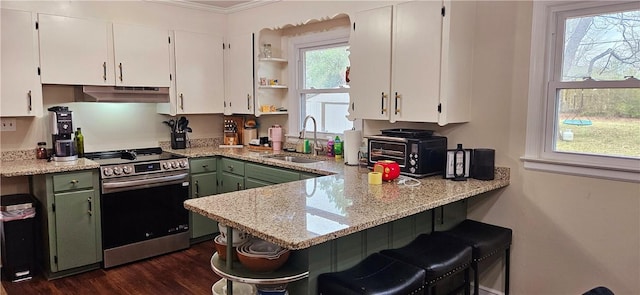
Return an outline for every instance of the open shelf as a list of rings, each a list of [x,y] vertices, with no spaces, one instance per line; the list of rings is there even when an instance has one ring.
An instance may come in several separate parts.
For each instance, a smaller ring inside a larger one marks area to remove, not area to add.
[[[259,58],[259,61],[272,62],[278,62],[287,63],[288,61],[289,60],[282,58],[278,58],[273,57],[269,58]]]
[[[289,87],[285,85],[260,85],[259,88],[262,89],[286,89]]]
[[[226,266],[226,261],[219,259],[218,253],[214,253],[210,261],[212,270],[221,277],[233,281],[251,284],[259,284],[263,285],[278,284],[283,284],[303,279],[308,277],[309,273],[307,269],[303,269],[291,263],[285,263],[285,265],[276,271],[265,273],[252,272],[238,262],[234,262],[232,270],[228,270]]]

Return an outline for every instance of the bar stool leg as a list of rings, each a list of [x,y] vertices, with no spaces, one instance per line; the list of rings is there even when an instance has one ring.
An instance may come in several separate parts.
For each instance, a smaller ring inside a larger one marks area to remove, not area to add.
[[[510,247],[507,247],[505,251],[505,291],[504,289],[505,295],[509,295],[509,282],[510,262]]]
[[[470,272],[469,268],[466,268],[464,272],[464,281],[465,287],[464,285],[465,295],[470,295],[470,277],[469,272]]]
[[[479,265],[478,267],[479,262],[475,261],[473,261],[471,265],[472,270],[473,268],[474,274],[474,295],[479,295],[479,273],[478,268],[479,270]]]

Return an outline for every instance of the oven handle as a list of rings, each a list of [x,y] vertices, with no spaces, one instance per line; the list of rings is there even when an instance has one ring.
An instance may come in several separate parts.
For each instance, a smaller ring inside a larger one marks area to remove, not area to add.
[[[167,182],[182,181],[188,179],[188,173],[182,173],[182,174],[167,176],[158,177],[146,179],[126,181],[116,182],[103,183],[102,187],[105,191],[113,189],[144,186],[150,187],[154,186],[167,185]]]

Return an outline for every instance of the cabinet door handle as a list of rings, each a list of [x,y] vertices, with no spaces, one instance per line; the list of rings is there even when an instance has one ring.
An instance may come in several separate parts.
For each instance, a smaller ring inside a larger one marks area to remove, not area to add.
[[[32,92],[30,89],[28,92],[28,101],[29,99],[28,106],[28,111],[31,112],[32,110]]]
[[[184,100],[183,93],[181,93],[180,96],[180,109],[183,110],[184,110]]]
[[[383,92],[381,94],[381,114],[383,114],[388,110],[385,107],[385,102],[384,104],[385,98],[389,97]]]
[[[251,98],[250,94],[247,94],[247,108],[248,110],[252,109],[250,107],[250,98]]]
[[[351,106],[352,112],[354,109],[354,101],[353,103],[352,101]]]
[[[107,75],[106,62],[103,62],[103,79],[106,83],[107,78],[106,75]]]
[[[243,190],[242,189],[242,185],[239,183],[237,183],[237,191]]]
[[[89,216],[92,216],[92,198],[90,197],[87,199],[88,203],[88,209],[89,207],[88,212]]]
[[[209,165],[207,164],[201,166],[205,169],[207,169]]]
[[[394,113],[396,116],[399,112],[400,114],[400,109],[398,107],[398,99],[401,98],[401,94],[400,96],[396,91],[395,94],[395,108],[394,106],[395,110]]]
[[[70,183],[74,185],[78,184],[79,182],[80,181],[73,179],[75,180],[71,180]]]
[[[235,168],[231,165],[228,165],[228,169],[231,171],[235,170],[233,169]]]
[[[198,197],[199,197],[199,185],[198,181],[195,181],[195,196]]]
[[[119,76],[119,78],[122,83],[123,80],[123,68],[122,63],[119,63],[120,78]]]

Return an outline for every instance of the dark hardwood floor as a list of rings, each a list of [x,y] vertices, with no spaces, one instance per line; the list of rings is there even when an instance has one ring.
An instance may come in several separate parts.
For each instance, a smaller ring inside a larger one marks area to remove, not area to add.
[[[189,249],[129,264],[108,269],[101,269],[88,272],[69,277],[48,281],[41,275],[27,281],[15,283],[3,280],[2,284],[8,295],[49,294],[53,295],[86,294],[205,294],[211,294],[211,286],[220,278],[212,272],[210,265],[210,259],[215,250],[214,244],[211,240],[193,245]]]

